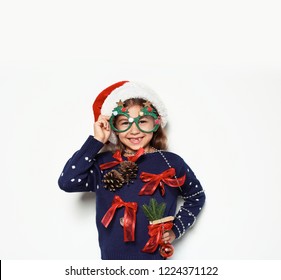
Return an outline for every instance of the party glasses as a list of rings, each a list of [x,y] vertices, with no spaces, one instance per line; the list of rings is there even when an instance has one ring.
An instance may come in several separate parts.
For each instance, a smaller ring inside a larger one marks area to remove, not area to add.
[[[128,131],[131,127],[133,123],[135,123],[138,129],[143,132],[146,133],[156,132],[159,127],[160,123],[160,118],[156,112],[152,107],[145,107],[141,109],[138,116],[134,118],[130,116],[127,108],[123,107],[123,103],[120,101],[117,103],[121,105],[113,109],[112,115],[109,121],[111,127],[113,131],[121,133],[122,132]]]

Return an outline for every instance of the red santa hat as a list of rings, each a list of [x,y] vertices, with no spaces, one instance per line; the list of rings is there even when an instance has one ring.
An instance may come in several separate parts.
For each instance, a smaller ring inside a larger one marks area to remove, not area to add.
[[[128,99],[135,98],[141,98],[150,102],[156,109],[158,113],[161,117],[161,126],[164,127],[167,123],[167,111],[164,105],[157,94],[153,90],[149,88],[145,85],[139,83],[128,81],[120,81],[110,86],[105,89],[98,95],[93,104],[93,109],[95,120],[96,121],[101,113],[103,115],[111,116],[113,109],[117,106],[116,104],[119,100],[124,101]],[[111,133],[112,134],[109,139],[109,141],[115,144],[117,143],[115,134]]]

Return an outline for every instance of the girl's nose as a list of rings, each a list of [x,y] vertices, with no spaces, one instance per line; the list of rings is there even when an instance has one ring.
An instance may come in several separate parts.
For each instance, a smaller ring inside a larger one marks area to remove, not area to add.
[[[140,131],[137,126],[135,122],[134,121],[129,131],[129,133],[136,134],[138,134]]]

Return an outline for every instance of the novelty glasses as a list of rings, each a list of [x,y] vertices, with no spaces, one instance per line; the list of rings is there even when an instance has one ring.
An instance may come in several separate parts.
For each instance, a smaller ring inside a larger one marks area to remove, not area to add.
[[[152,107],[148,106],[141,109],[138,116],[134,118],[130,116],[127,108],[122,106],[124,104],[120,101],[119,100],[118,104],[122,104],[114,109],[113,110],[112,115],[109,121],[111,128],[116,132],[124,132],[130,129],[133,123],[135,123],[138,129],[143,132],[146,133],[156,132],[159,127],[160,123],[160,118],[157,114],[157,113]]]

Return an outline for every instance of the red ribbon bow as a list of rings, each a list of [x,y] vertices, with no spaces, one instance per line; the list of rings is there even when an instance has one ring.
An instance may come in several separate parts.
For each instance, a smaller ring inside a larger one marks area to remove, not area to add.
[[[168,222],[164,223],[156,224],[152,225],[148,225],[148,229],[149,229],[148,233],[150,237],[150,238],[142,250],[142,252],[151,253],[155,252],[158,246],[163,244],[162,237],[162,236],[164,232],[172,229],[173,225],[173,223],[171,222]]]
[[[174,168],[170,168],[160,174],[155,174],[143,172],[141,173],[140,177],[142,181],[147,182],[142,188],[139,193],[139,195],[152,195],[155,191],[159,185],[162,197],[165,193],[164,183],[171,187],[179,187],[183,185],[185,181],[186,175],[183,176],[179,178],[172,178],[174,177],[176,173]]]
[[[119,164],[123,161],[122,155],[120,150],[118,150],[114,153],[113,158],[117,159],[114,161],[106,163],[100,165],[100,169],[102,170],[106,169],[111,168]],[[128,161],[136,162],[140,156],[144,154],[144,149],[142,148],[140,148],[134,156],[132,156],[128,157]]]
[[[114,216],[115,212],[118,208],[125,207],[124,218],[124,226],[123,224],[124,232],[124,240],[125,242],[134,241],[135,239],[135,232],[136,216],[137,208],[138,206],[136,202],[124,202],[119,196],[115,196],[112,202],[112,205],[106,213],[101,221],[103,225],[107,228],[111,221]]]

